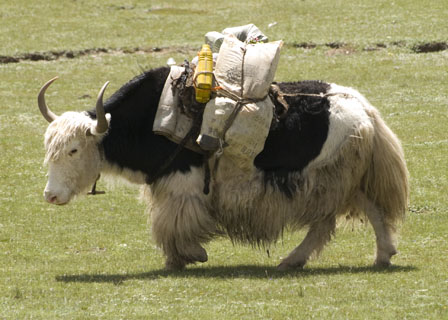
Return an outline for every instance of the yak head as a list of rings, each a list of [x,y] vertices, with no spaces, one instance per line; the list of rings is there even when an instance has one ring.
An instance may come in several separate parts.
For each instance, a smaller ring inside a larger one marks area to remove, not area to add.
[[[46,152],[45,162],[48,166],[48,180],[44,192],[44,198],[50,203],[59,205],[68,203],[73,197],[85,191],[95,183],[100,173],[104,157],[100,145],[101,140],[108,131],[110,115],[105,113],[103,105],[103,95],[108,83],[103,86],[98,95],[96,106],[96,119],[92,119],[87,112],[66,112],[59,116],[55,115],[47,106],[45,99],[45,91],[57,77],[48,81],[41,89],[38,96],[38,106],[44,118],[50,123],[46,131],[44,140]]]

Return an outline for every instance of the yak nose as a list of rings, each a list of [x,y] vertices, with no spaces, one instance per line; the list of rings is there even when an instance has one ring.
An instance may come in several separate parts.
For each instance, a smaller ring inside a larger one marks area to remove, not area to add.
[[[60,204],[60,202],[57,196],[46,190],[44,192],[44,197],[47,202],[53,204]]]

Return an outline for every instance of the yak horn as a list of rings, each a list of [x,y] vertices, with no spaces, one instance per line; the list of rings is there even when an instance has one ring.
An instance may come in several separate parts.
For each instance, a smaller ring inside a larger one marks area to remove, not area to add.
[[[38,97],[38,104],[40,111],[45,119],[50,123],[55,120],[58,116],[51,111],[47,106],[45,100],[45,93],[47,89],[58,77],[54,77],[54,78],[46,82],[42,87],[39,92]]]
[[[109,82],[108,80],[103,86],[99,92],[96,104],[96,110],[97,122],[95,131],[99,134],[105,133],[108,129],[108,122],[105,115],[105,112],[103,104],[103,96],[107,86],[108,86]]]

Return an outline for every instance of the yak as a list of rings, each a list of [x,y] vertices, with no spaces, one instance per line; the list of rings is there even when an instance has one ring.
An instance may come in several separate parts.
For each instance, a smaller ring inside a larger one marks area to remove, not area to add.
[[[280,238],[285,230],[295,231],[307,227],[307,233],[303,241],[277,266],[281,270],[302,268],[313,254],[318,254],[335,233],[337,221],[341,218],[360,219],[371,222],[376,236],[376,256],[374,265],[389,266],[393,255],[397,253],[397,234],[399,225],[405,216],[408,198],[408,173],[400,141],[383,120],[378,111],[355,89],[321,81],[278,82],[278,87],[289,107],[283,116],[274,121],[262,150],[253,161],[253,170],[248,172],[235,165],[231,156],[221,154],[218,165],[213,165],[217,157],[206,158],[200,153],[184,148],[162,136],[154,133],[152,127],[162,90],[170,72],[170,67],[160,67],[146,71],[129,81],[103,103],[103,97],[107,84],[100,90],[95,109],[82,112],[66,112],[58,116],[49,109],[45,101],[45,92],[56,78],[49,80],[38,93],[38,106],[45,119],[50,123],[45,133],[45,162],[48,167],[48,180],[44,192],[45,201],[59,205],[66,204],[77,195],[82,194],[97,181],[100,174],[120,176],[133,183],[142,185],[142,193],[149,210],[153,238],[165,255],[165,267],[169,270],[183,269],[187,264],[208,261],[208,254],[202,246],[217,236],[228,235],[233,242],[267,247]],[[208,192],[203,192],[208,167],[213,167]]]

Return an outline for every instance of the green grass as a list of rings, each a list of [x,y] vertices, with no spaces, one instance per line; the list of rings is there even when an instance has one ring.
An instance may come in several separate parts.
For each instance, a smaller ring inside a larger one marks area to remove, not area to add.
[[[354,43],[360,45],[375,43],[388,43],[404,41],[411,43],[446,40],[448,32],[448,8],[445,0],[396,0],[392,2],[388,0],[371,1],[337,0],[330,2],[322,0],[308,1],[299,0],[259,1],[249,1],[245,3],[236,0],[222,1],[175,1],[113,0],[91,1],[83,0],[61,1],[57,0],[35,1],[20,0],[1,3],[0,16],[2,23],[0,31],[1,54],[8,55],[27,52],[59,50],[75,50],[100,47],[113,48],[144,46],[177,46],[181,45],[196,46],[201,44],[205,33],[211,30],[219,31],[226,27],[254,23],[266,32],[269,23],[277,22],[276,26],[269,30],[269,35],[274,39],[282,38],[290,43],[303,42],[325,43],[336,41]]]
[[[133,319],[309,319],[448,319],[448,128],[448,92],[447,87],[448,51],[420,54],[413,53],[412,46],[417,43],[448,40],[447,6],[444,1],[345,1],[215,2],[151,1],[31,1],[0,3],[0,55],[4,56],[55,50],[80,50],[96,48],[172,47],[167,51],[139,54],[98,54],[48,61],[25,61],[0,65],[0,319],[84,319],[88,318]],[[276,78],[280,81],[320,79],[357,88],[379,109],[387,122],[402,140],[411,176],[410,209],[401,230],[399,253],[394,259],[395,266],[387,270],[372,268],[375,243],[371,227],[342,226],[319,258],[311,261],[303,271],[279,273],[274,267],[303,237],[305,233],[287,234],[269,252],[233,245],[226,239],[217,239],[207,246],[210,262],[191,266],[181,272],[164,272],[162,252],[152,242],[143,204],[138,201],[138,189],[128,185],[113,187],[101,181],[99,188],[107,191],[106,195],[82,198],[64,207],[50,206],[43,201],[42,192],[46,182],[43,160],[43,134],[47,124],[38,112],[36,98],[40,85],[55,75],[61,76],[48,92],[47,101],[55,112],[90,109],[94,105],[97,92],[106,79],[112,81],[107,96],[143,69],[161,66],[172,56],[179,62],[194,55],[206,31],[254,22],[273,39],[286,40]],[[323,45],[330,42],[347,43],[348,50],[335,50]],[[315,49],[295,48],[294,44],[305,42],[319,44]],[[373,51],[362,50],[382,42],[388,47]],[[279,23],[269,30],[267,24],[275,21]]]

